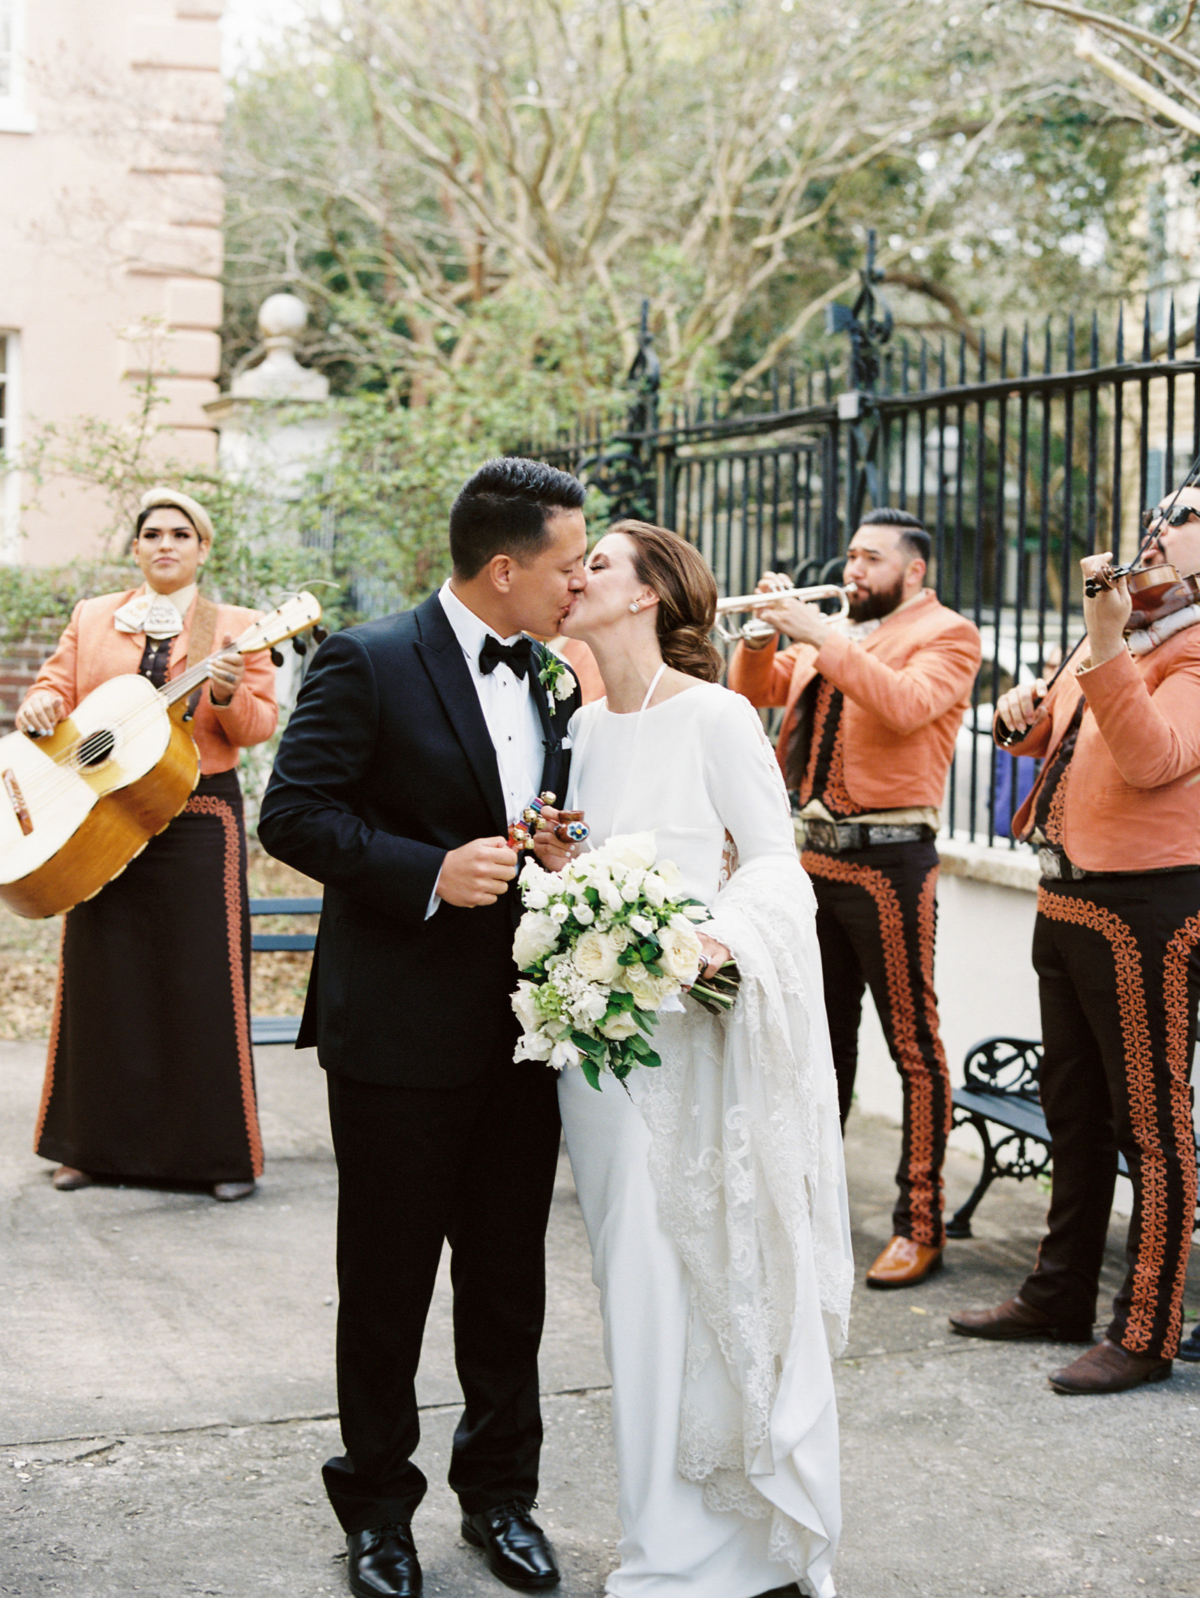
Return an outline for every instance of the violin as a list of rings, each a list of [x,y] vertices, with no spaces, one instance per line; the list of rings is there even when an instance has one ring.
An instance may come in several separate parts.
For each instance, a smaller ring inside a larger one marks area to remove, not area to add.
[[[1162,618],[1200,601],[1200,573],[1183,577],[1171,563],[1160,563],[1148,566],[1130,565],[1118,567],[1106,565],[1085,581],[1085,592],[1090,599],[1100,592],[1113,589],[1120,578],[1125,578],[1133,608],[1126,628],[1127,632],[1148,628]]]
[[[1113,589],[1121,578],[1125,578],[1132,605],[1131,613],[1125,628],[1126,635],[1149,628],[1162,619],[1200,601],[1200,573],[1183,577],[1173,564],[1164,562],[1146,566],[1134,564],[1115,567],[1107,564],[1086,580],[1084,586],[1087,597],[1094,598],[1100,592]],[[1082,638],[1061,663],[1047,687],[1046,694],[1037,696],[1036,705],[1040,706],[1082,642]],[[997,743],[1006,748],[1019,741],[1027,734],[1005,730],[997,733]]]

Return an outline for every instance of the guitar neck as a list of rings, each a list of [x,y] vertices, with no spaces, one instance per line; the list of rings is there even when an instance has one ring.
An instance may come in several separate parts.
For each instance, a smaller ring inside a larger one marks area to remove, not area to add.
[[[218,658],[216,653],[188,668],[178,677],[164,684],[157,692],[166,704],[172,704],[185,697],[204,682],[208,676],[212,664]]]
[[[292,597],[266,616],[258,619],[232,643],[213,652],[204,659],[186,668],[181,675],[166,683],[157,691],[165,704],[172,704],[189,694],[206,680],[215,661],[226,653],[236,652],[244,656],[273,649],[281,642],[317,624],[321,617],[321,607],[311,594],[305,591]]]

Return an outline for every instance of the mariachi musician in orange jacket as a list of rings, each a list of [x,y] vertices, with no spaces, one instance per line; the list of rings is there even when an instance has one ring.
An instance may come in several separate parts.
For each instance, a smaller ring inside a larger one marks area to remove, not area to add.
[[[852,1098],[863,992],[868,984],[903,1085],[902,1147],[892,1241],[867,1273],[868,1286],[890,1288],[916,1284],[940,1265],[944,1239],[941,1174],[951,1114],[950,1079],[938,1028],[933,969],[937,856],[934,839],[955,739],[982,656],[978,630],[923,587],[931,541],[914,516],[883,506],[869,513],[850,544],[844,580],[854,588],[847,628],[793,597],[759,610],[758,616],[796,640],[792,648],[740,644],[730,664],[728,683],[757,706],[787,706],[777,750],[788,788],[797,790],[807,836],[802,860],[816,892],[827,1011],[844,1123]]]
[[[263,1165],[249,1031],[249,926],[242,799],[236,770],[241,749],[267,740],[277,724],[274,668],[265,652],[245,658],[233,651],[216,655],[189,724],[199,753],[200,781],[183,810],[112,882],[66,915],[45,1082],[35,1141],[36,1152],[58,1164],[53,1183],[62,1191],[87,1186],[94,1178],[197,1182],[226,1202],[252,1194]],[[205,507],[169,487],[144,494],[131,551],[143,580],[134,588],[81,601],[17,714],[18,729],[35,734],[52,731],[94,688],[118,675],[140,673],[159,688],[245,631],[258,613],[209,601],[198,588],[215,534]]]
[[[1053,1186],[1045,1236],[1035,1266],[1015,1297],[993,1309],[956,1314],[950,1324],[961,1334],[993,1339],[1039,1337],[1090,1344],[1118,1157],[1124,1153],[1135,1195],[1127,1246],[1129,1267],[1103,1340],[1049,1379],[1061,1393],[1112,1393],[1168,1377],[1179,1344],[1184,1287],[1195,1212],[1197,1177],[1189,1081],[1200,987],[1200,607],[1192,605],[1126,637],[1132,603],[1123,578],[1084,601],[1087,659],[1061,674],[1042,704],[1045,684],[1019,685],[997,703],[997,740],[1016,752],[1043,758],[1037,784],[1012,822],[1015,836],[1038,843],[1042,871],[1032,953],[1039,984],[1044,1050],[1039,1089],[1052,1140]],[[1147,566],[1169,561],[1184,575],[1200,572],[1200,489],[1187,487],[1148,515],[1155,535],[1143,557]],[[1085,578],[1100,572],[1112,556],[1102,554],[1082,561]]]

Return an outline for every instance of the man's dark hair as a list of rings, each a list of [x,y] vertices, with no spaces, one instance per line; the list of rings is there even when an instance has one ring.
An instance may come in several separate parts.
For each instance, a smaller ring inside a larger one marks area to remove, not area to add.
[[[542,462],[519,457],[503,457],[487,461],[466,481],[455,500],[450,513],[449,538],[455,574],[470,580],[497,554],[508,554],[522,563],[536,556],[548,541],[547,520],[559,511],[581,509],[587,491],[575,476]]]
[[[928,564],[931,552],[931,539],[918,518],[905,510],[884,505],[865,512],[860,522],[860,527],[875,525],[894,527],[902,530],[899,539],[900,544],[909,551],[912,556],[920,557]]]

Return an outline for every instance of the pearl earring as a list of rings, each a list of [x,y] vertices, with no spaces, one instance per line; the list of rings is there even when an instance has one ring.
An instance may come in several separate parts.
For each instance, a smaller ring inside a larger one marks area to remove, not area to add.
[[[630,603],[629,608],[630,612],[635,614],[640,610],[640,606],[638,602],[634,601]]]

